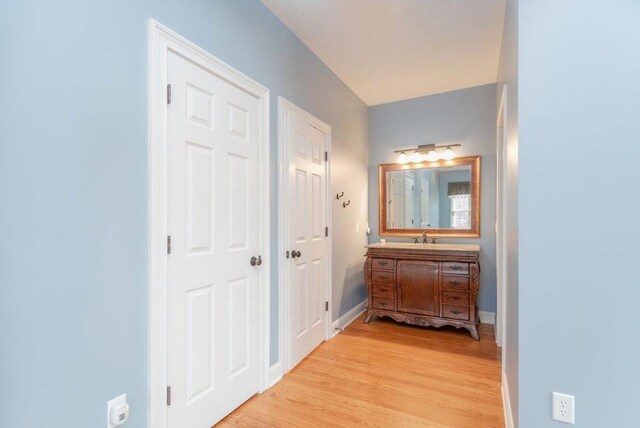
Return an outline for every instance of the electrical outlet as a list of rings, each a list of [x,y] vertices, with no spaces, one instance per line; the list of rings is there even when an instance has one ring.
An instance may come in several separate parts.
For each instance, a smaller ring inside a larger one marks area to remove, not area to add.
[[[553,409],[552,407],[553,415],[553,420],[554,420],[570,424],[575,424],[575,396],[554,392],[553,393]]]
[[[127,397],[125,393],[111,400],[107,404],[107,428],[114,428],[118,427],[122,425],[127,421],[129,414],[129,407],[127,403]]]
[[[358,234],[359,234],[360,230],[360,227],[359,222],[356,222],[355,227],[355,233]]]

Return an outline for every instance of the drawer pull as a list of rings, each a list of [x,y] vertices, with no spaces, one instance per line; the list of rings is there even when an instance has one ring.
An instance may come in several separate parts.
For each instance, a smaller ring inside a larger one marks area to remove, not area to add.
[[[386,261],[379,261],[378,264],[383,266],[388,264],[388,262]]]
[[[383,301],[379,302],[382,306],[386,306],[388,303],[386,301]]]
[[[455,310],[453,310],[450,312],[456,315],[461,314],[461,311]]]
[[[462,297],[456,296],[455,295],[450,297],[454,300],[460,300],[461,298]]]
[[[385,275],[378,275],[378,278],[381,279],[385,279],[388,277]]]
[[[454,281],[450,281],[450,284],[453,285],[459,285],[463,284],[459,281],[455,280]]]
[[[453,270],[458,270],[462,269],[462,267],[458,265],[452,265],[451,268]]]
[[[382,292],[386,292],[387,290],[387,288],[380,288],[379,291]]]

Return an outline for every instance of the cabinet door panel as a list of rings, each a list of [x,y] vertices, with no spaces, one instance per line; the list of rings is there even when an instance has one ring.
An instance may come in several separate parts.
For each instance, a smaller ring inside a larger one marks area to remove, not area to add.
[[[398,262],[397,270],[398,286],[398,311],[433,316],[439,316],[439,262],[403,260]]]

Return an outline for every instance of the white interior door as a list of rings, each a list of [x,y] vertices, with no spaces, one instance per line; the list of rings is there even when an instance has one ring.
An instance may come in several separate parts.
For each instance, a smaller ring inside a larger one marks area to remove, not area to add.
[[[385,201],[387,208],[387,217],[386,224],[387,228],[392,228],[394,224],[394,212],[392,204],[393,198],[393,184],[394,180],[392,176],[386,180],[386,190],[387,200]]]
[[[172,238],[167,268],[167,377],[171,392],[171,402],[167,411],[168,427],[209,428],[259,390],[259,373],[258,266],[250,266],[250,258],[258,255],[259,224],[258,183],[258,147],[261,122],[259,100],[175,54],[170,52],[168,60],[168,81],[171,85],[171,102],[168,106],[167,132],[168,208],[168,232]]]
[[[429,219],[429,182],[425,177],[421,177],[421,184],[420,191],[421,189],[420,199],[420,209],[421,219],[420,228],[427,228],[430,222]]]
[[[416,227],[414,217],[415,219],[414,204],[414,176],[410,173],[404,173],[404,208],[405,218],[404,220],[405,228],[412,228]]]
[[[391,209],[390,211],[392,215],[392,228],[405,228],[405,210],[404,177],[400,178],[395,174],[391,174],[392,188]]]
[[[324,303],[328,300],[327,292],[328,276],[327,268],[325,227],[327,226],[326,207],[327,168],[325,158],[327,147],[327,134],[310,124],[305,115],[289,110],[286,128],[287,135],[286,149],[289,155],[288,170],[287,223],[286,240],[290,257],[287,261],[289,272],[289,339],[290,347],[289,370],[297,364],[326,338],[327,314]]]

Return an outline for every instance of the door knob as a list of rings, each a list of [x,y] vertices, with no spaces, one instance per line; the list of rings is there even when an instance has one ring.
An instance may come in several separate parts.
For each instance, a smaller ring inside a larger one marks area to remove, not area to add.
[[[263,263],[262,262],[261,256],[255,257],[254,255],[250,260],[250,265],[253,266],[259,266]]]
[[[257,260],[257,264],[259,267],[262,263],[262,260],[261,255],[259,255]]]
[[[296,250],[292,250],[291,253],[291,257],[294,258],[299,257],[301,256],[301,252]]]

